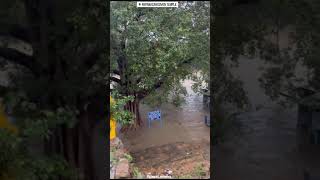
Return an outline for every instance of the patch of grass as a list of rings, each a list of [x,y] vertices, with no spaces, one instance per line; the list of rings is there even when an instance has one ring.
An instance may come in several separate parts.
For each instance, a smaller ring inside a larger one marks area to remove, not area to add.
[[[206,170],[204,168],[204,164],[200,163],[202,164],[197,164],[192,171],[191,173],[190,171],[190,173],[175,177],[178,179],[197,179],[205,177],[207,174]]]
[[[129,163],[133,161],[133,159],[131,155],[126,153],[125,152],[124,156],[129,162]]]
[[[139,170],[137,167],[133,167],[133,171],[132,171],[134,178],[139,179],[144,179],[143,175]]]
[[[194,169],[194,170],[193,174],[198,177],[202,177],[206,175],[206,170],[205,172],[204,165],[202,164],[197,165]]]
[[[113,166],[115,163],[116,165],[117,159],[114,154],[114,152],[110,152],[110,162]]]
[[[111,147],[111,152],[114,152],[118,149],[116,147]]]
[[[112,152],[111,150],[110,155],[110,162],[113,166],[118,163],[119,159],[116,157],[115,152]]]
[[[176,178],[180,179],[193,179],[192,175],[188,174],[187,174],[185,175],[183,175]]]

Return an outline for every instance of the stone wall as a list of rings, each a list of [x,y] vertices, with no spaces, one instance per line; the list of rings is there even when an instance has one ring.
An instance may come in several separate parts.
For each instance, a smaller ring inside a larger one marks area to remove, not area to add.
[[[110,141],[110,179],[117,179],[126,178],[130,178],[129,163],[130,163],[127,156],[126,158],[125,154],[128,154],[128,152],[124,147],[122,141],[117,137]]]

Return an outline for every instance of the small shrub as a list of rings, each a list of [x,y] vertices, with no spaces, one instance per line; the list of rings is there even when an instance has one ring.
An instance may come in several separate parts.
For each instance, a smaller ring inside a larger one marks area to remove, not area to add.
[[[192,175],[188,174],[187,175],[179,176],[178,179],[193,179]]]
[[[172,102],[176,107],[180,107],[184,102],[185,104],[185,100],[181,95],[177,94],[179,95],[174,95],[172,99]]]
[[[118,160],[114,154],[114,152],[110,152],[110,163],[113,165],[117,163],[118,161]]]
[[[202,164],[198,165],[197,165],[194,170],[194,172],[195,176],[200,177],[207,175],[206,174],[206,170],[205,172],[204,165]]]
[[[133,159],[131,155],[126,153],[125,152],[124,157],[130,162],[132,162]]]
[[[143,179],[144,178],[142,173],[141,173],[137,167],[133,167],[133,171],[132,171],[134,178],[139,179]]]

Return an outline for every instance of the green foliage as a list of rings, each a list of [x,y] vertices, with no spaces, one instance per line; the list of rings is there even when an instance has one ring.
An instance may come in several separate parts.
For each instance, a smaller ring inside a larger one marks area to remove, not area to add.
[[[193,172],[190,172],[187,174],[182,175],[175,178],[182,179],[188,179],[203,178],[205,176],[206,176],[207,173],[204,168],[204,166],[201,162],[201,164],[197,164],[192,171]]]
[[[45,1],[26,1],[18,0],[8,1],[1,1],[0,10],[0,22],[1,28],[0,32],[3,36],[0,41],[0,59],[6,63],[0,62],[0,69],[5,68],[9,69],[9,85],[3,88],[0,95],[5,97],[5,105],[10,115],[14,120],[19,129],[19,139],[23,138],[23,143],[18,144],[21,149],[26,149],[36,146],[28,143],[36,141],[44,142],[44,139],[50,141],[59,136],[63,138],[66,133],[61,133],[60,129],[66,127],[66,130],[72,133],[69,128],[78,127],[86,128],[90,131],[93,124],[98,120],[105,119],[105,85],[107,73],[106,69],[109,63],[106,54],[109,18],[107,10],[108,2],[100,0],[83,0],[75,2],[69,0]],[[19,163],[7,167],[18,167],[21,171],[14,171],[17,176],[25,177],[20,179],[58,179],[58,176],[66,177],[58,172],[67,169],[65,165],[45,155],[32,156],[27,153],[22,153],[21,157],[17,155],[15,160]],[[79,117],[83,118],[84,114],[89,116],[89,124],[78,121]],[[28,46],[27,50],[15,44],[22,41]],[[78,147],[72,152],[78,155]],[[53,154],[57,148],[50,148]],[[9,39],[8,43],[3,43],[4,39]],[[62,148],[68,144],[58,144]],[[79,153],[79,156],[88,156],[84,154]],[[25,165],[18,165],[21,161]],[[2,144],[6,139],[1,139]],[[5,155],[1,153],[0,158]],[[15,54],[9,57],[8,54]],[[41,147],[44,145],[39,143]],[[53,146],[51,142],[49,146]]]
[[[182,106],[180,105],[186,101],[184,100],[182,96],[181,98],[181,95],[174,95],[173,98],[172,103],[177,107]]]
[[[115,152],[110,151],[110,162],[113,166],[120,160],[116,158],[115,153]]]
[[[167,101],[171,97],[167,95],[174,90],[175,84],[179,84],[179,81],[186,78],[191,71],[197,69],[205,69],[208,74],[209,54],[209,2],[190,3],[184,2],[180,2],[180,8],[137,8],[134,2],[128,2],[111,2],[111,46],[111,72],[115,69],[124,73],[119,76],[125,83],[117,86],[120,92],[137,92],[144,96],[151,95],[146,101],[154,106],[158,106]],[[118,69],[120,63],[125,65],[122,69]]]
[[[122,125],[126,125],[134,123],[134,115],[130,112],[126,110],[123,109],[123,108],[129,101],[133,102],[134,98],[133,96],[124,96],[120,95],[117,91],[113,91],[111,96],[114,100],[114,102],[110,107],[111,116],[119,123]]]
[[[212,36],[213,43],[212,46],[213,60],[211,60],[211,79],[212,84],[210,84],[215,105],[220,105],[224,103],[230,103],[242,108],[248,107],[248,100],[245,92],[242,87],[242,82],[230,73],[230,67],[239,65],[238,64],[240,54],[250,58],[255,57],[265,60],[265,64],[262,75],[259,79],[261,86],[272,100],[280,102],[282,104],[287,104],[288,100],[282,97],[280,93],[295,97],[296,95],[295,87],[302,87],[319,92],[320,88],[320,64],[318,60],[319,54],[320,27],[319,12],[320,3],[317,1],[301,0],[297,1],[293,0],[269,0],[238,2],[232,0],[228,1],[215,1],[217,7],[213,9],[213,28],[214,36]],[[216,136],[221,136],[232,123],[225,118],[216,113],[214,132]],[[283,39],[288,39],[288,44],[284,45]],[[285,37],[288,32],[288,37],[283,38],[283,34]]]
[[[35,180],[38,179],[45,179],[49,180],[59,178],[57,177],[62,177],[70,179],[76,179],[75,171],[69,166],[65,160],[60,157],[55,155],[48,157],[41,155],[43,154],[32,153],[32,149],[25,148],[28,143],[28,137],[16,135],[4,129],[0,129],[0,174],[0,178],[25,179]]]
[[[267,67],[260,78],[261,85],[265,90],[266,94],[270,96],[273,100],[277,100],[281,99],[279,93],[284,92],[291,94],[294,86],[301,83],[295,73],[297,67],[301,65],[300,61],[305,61],[306,56],[305,52],[311,52],[309,48],[311,44],[309,40],[317,38],[310,38],[310,32],[314,33],[317,28],[311,26],[316,22],[320,22],[315,19],[316,11],[316,2],[303,0],[299,1],[289,0],[271,0],[251,1],[247,3],[236,3],[232,1],[216,1],[217,8],[213,10],[214,22],[213,30],[215,34],[213,37],[213,51],[214,59],[210,67],[215,67],[211,72],[211,89],[214,89],[213,96],[217,104],[226,102],[234,104],[238,107],[243,108],[247,107],[248,101],[245,93],[242,88],[242,82],[235,78],[230,72],[229,64],[237,66],[240,54],[249,57],[257,57],[266,61]],[[281,31],[289,29],[289,43],[288,47],[281,47],[280,42]],[[313,63],[313,67],[316,67],[316,63]]]
[[[193,173],[195,173],[193,174],[197,177],[201,177],[205,176],[207,172],[204,170],[204,165],[202,164],[198,164],[195,168]]]
[[[126,153],[125,152],[124,156],[129,162],[129,163],[133,161],[133,159],[131,155]]]
[[[133,172],[132,170],[134,178],[139,179],[143,179],[144,178],[142,173],[141,173],[137,167],[133,167]]]
[[[142,102],[148,105],[153,108],[157,108],[157,107],[161,106],[161,104],[169,102],[169,93],[164,93],[164,91],[166,91],[164,87],[162,87],[162,88],[152,92],[146,97],[144,98]]]
[[[179,176],[178,179],[193,179],[192,175],[188,174],[187,175]]]
[[[19,149],[18,150],[19,146],[21,140],[16,137],[16,136],[4,129],[0,129],[0,141],[1,139],[0,150],[1,154],[0,158],[0,172],[7,172],[10,163],[15,163],[15,156],[18,155]]]
[[[185,103],[185,101],[183,97],[184,96],[188,95],[187,94],[186,88],[182,86],[183,85],[179,82],[180,83],[175,84],[172,92],[172,102],[175,106],[179,107],[180,106],[184,103]]]
[[[192,86],[192,90],[195,92],[202,94],[204,89],[208,90],[208,92],[206,93],[210,94],[209,84],[210,80],[210,76],[209,70],[205,71],[200,71],[197,73],[192,74],[191,79],[195,82]]]
[[[60,107],[55,110],[47,110],[49,109],[41,110],[38,104],[28,101],[26,95],[22,92],[16,92],[12,91],[6,94],[5,93],[4,102],[8,110],[9,108],[11,112],[15,115],[15,119],[17,123],[20,133],[28,137],[35,137],[43,139],[48,139],[51,133],[51,130],[61,125],[65,125],[70,128],[74,126],[77,121],[76,117],[79,113],[77,109],[68,106],[64,107]]]
[[[320,2],[316,1],[302,0],[297,1],[291,0],[284,0],[280,1],[274,0],[263,0],[256,3],[249,3],[246,5],[230,7],[231,10],[226,16],[217,18],[221,20],[216,22],[216,31],[220,34],[214,40],[220,47],[216,48],[221,50],[219,54],[225,51],[226,44],[232,51],[226,52],[224,56],[234,56],[235,62],[238,56],[235,54],[252,55],[258,57],[265,61],[266,66],[261,77],[259,78],[261,86],[272,100],[276,101],[283,105],[290,105],[289,101],[281,96],[283,93],[293,97],[296,95],[295,87],[303,87],[318,92],[320,88],[319,71],[320,73],[320,64],[318,60],[319,54],[320,26],[319,13]],[[229,18],[236,21],[234,28],[237,28],[233,34],[228,31],[233,29],[233,22],[229,21],[222,22],[223,18]],[[224,38],[220,33],[220,27],[223,33],[230,33],[230,37]],[[288,40],[288,45],[281,40],[285,35]],[[246,11],[250,17],[243,16],[242,11]],[[245,17],[245,24],[240,20]],[[245,34],[247,36],[241,36],[237,33]],[[234,40],[228,39],[234,35]],[[250,8],[256,10],[250,12]],[[238,22],[243,24],[236,24]],[[221,28],[224,26],[228,28]]]

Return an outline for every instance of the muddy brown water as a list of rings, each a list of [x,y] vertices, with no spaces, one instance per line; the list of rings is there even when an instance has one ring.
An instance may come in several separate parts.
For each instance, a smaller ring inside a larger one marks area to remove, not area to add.
[[[150,147],[157,146],[177,142],[210,141],[210,128],[204,124],[204,115],[209,115],[209,110],[205,108],[202,102],[202,96],[195,94],[191,88],[193,81],[189,80],[185,80],[183,83],[187,90],[188,94],[186,98],[186,102],[180,107],[176,107],[171,104],[164,104],[158,108],[151,108],[144,104],[141,104],[140,111],[141,116],[143,123],[144,123],[142,127],[135,131],[131,131],[124,134],[119,134],[123,139],[124,142],[131,151],[136,151]],[[147,117],[147,113],[156,110],[161,109],[163,123],[161,128],[159,121],[153,121],[151,124],[151,128],[148,127]]]
[[[265,65],[257,59],[249,59],[241,56],[239,67],[233,70],[234,75],[238,76],[244,83],[244,88],[247,92],[252,108],[249,112],[245,112],[238,116],[237,121],[241,123],[242,134],[232,137],[225,142],[213,147],[214,165],[214,179],[219,180],[304,180],[303,173],[306,170],[315,176],[320,176],[320,148],[316,145],[304,147],[304,151],[298,150],[297,145],[297,135],[296,131],[297,115],[297,107],[288,108],[284,108],[274,103],[264,94],[264,90],[260,88],[258,78],[261,74],[259,67]]]
[[[209,109],[204,108],[202,95],[195,94],[191,88],[193,81],[189,80],[185,80],[183,83],[187,90],[188,94],[185,98],[186,102],[181,107],[177,107],[171,104],[164,104],[157,108],[151,108],[144,104],[141,104],[140,111],[141,116],[143,122],[143,126],[134,131],[130,131],[123,133],[119,133],[120,138],[122,139],[125,146],[130,152],[135,160],[134,162],[143,170],[145,168],[149,173],[153,169],[159,173],[166,168],[172,168],[174,174],[179,171],[191,171],[183,168],[195,162],[195,158],[199,162],[204,161],[209,162],[210,156],[210,128],[204,124],[204,115],[209,115]],[[158,110],[157,109],[161,110],[163,123],[161,128],[160,123],[161,122],[155,121],[151,123],[151,128],[148,127],[147,118],[147,112]],[[181,166],[178,170],[176,166]],[[194,162],[190,162],[192,158]]]

